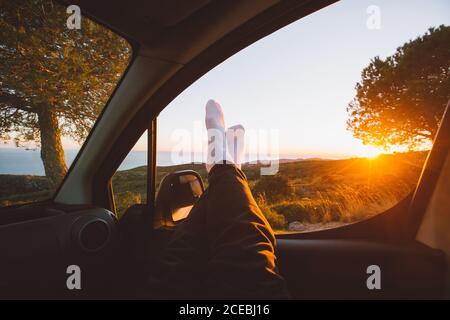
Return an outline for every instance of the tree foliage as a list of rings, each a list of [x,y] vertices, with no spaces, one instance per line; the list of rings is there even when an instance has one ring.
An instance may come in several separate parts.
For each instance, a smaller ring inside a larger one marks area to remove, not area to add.
[[[384,60],[376,56],[362,72],[362,79],[356,86],[356,97],[349,104],[347,108],[349,116],[347,125],[357,139],[361,139],[364,143],[382,147],[388,150],[395,146],[401,146],[411,150],[421,148],[431,141],[437,131],[438,125],[450,96],[450,26],[441,26],[437,28],[430,28],[424,35],[406,43],[397,49],[395,53]]]
[[[82,143],[127,65],[131,50],[127,42],[105,28],[83,17],[80,30],[69,30],[66,25],[67,17],[66,9],[50,0],[0,0],[2,10],[0,14],[0,28],[2,35],[0,39],[0,139],[7,141],[13,139],[18,147],[29,141],[37,142],[41,149],[41,156],[47,176],[52,182],[57,183],[65,173],[66,167],[61,142],[61,135]]]

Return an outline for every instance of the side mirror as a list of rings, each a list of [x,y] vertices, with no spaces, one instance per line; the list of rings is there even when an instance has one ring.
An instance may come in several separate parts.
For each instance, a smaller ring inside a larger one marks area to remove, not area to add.
[[[204,186],[201,177],[197,172],[190,170],[184,170],[167,174],[161,181],[156,197],[155,204],[155,227],[164,226],[174,226],[178,222],[184,219],[189,215],[190,211],[195,203],[200,197],[204,190]]]

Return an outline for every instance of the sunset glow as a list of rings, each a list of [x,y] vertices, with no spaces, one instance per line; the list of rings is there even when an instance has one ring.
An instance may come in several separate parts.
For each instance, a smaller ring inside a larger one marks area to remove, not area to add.
[[[362,150],[360,156],[365,157],[370,159],[374,159],[376,158],[383,153],[383,150],[379,148],[371,146],[364,146],[366,147],[365,150]]]

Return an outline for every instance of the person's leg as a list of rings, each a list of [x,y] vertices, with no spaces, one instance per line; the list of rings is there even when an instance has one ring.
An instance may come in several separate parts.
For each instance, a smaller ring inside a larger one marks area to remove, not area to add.
[[[209,174],[209,187],[204,201],[206,209],[206,239],[208,246],[207,266],[206,271],[207,276],[206,287],[210,289],[210,297],[225,298],[246,298],[253,299],[276,298],[288,298],[283,278],[279,274],[276,266],[275,243],[274,234],[268,222],[258,207],[251,193],[244,173],[233,165],[219,165],[214,166]]]
[[[167,292],[176,297],[193,298],[197,297],[212,298],[250,298],[254,299],[269,298],[288,298],[283,278],[277,273],[274,234],[268,222],[259,209],[252,195],[244,173],[239,169],[243,156],[243,126],[234,126],[230,130],[240,130],[232,139],[228,139],[228,149],[235,151],[233,156],[229,156],[226,149],[225,124],[222,110],[219,104],[211,100],[207,103],[205,123],[208,130],[209,146],[207,164],[209,185],[184,222],[177,227],[172,240],[168,245],[161,275]],[[232,145],[239,139],[237,146]]]
[[[202,200],[205,211],[205,227],[207,248],[206,287],[210,289],[209,297],[232,298],[287,298],[287,293],[283,280],[278,273],[276,265],[275,246],[275,238],[272,228],[260,210],[251,193],[245,174],[240,170],[244,157],[244,137],[245,131],[242,125],[233,126],[225,131],[225,122],[222,107],[216,102],[212,100],[207,102],[205,122],[208,133],[208,159],[207,168],[209,172],[208,180],[209,184],[207,192]]]

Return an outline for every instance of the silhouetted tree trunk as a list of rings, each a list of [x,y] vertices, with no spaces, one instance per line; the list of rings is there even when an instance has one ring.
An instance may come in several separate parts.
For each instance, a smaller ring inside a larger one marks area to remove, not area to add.
[[[41,157],[44,167],[46,176],[50,181],[53,188],[56,188],[62,180],[67,170],[64,154],[61,141],[61,135],[56,114],[48,108],[46,106],[39,108],[38,115],[38,121],[40,133],[41,151]]]

